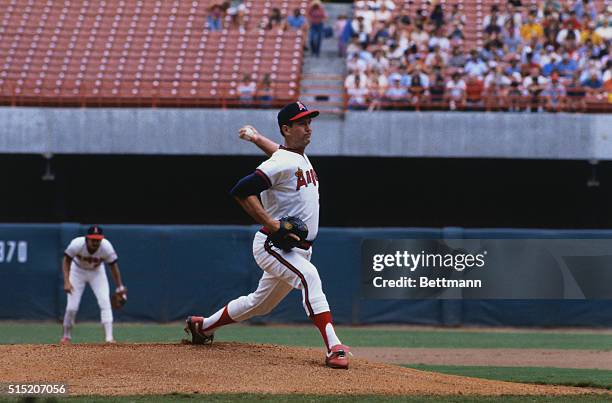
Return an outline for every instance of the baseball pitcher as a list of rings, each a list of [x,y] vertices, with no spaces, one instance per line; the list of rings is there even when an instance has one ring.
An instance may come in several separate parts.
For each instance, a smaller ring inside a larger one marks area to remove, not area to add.
[[[268,314],[293,289],[301,289],[305,312],[319,330],[327,349],[326,365],[333,368],[348,368],[349,348],[341,343],[335,332],[329,307],[317,269],[311,262],[312,247],[318,232],[319,210],[319,181],[315,171],[304,151],[310,142],[312,133],[311,119],[319,115],[318,111],[308,109],[299,101],[287,105],[280,110],[277,117],[278,125],[285,144],[281,146],[259,134],[252,126],[246,126],[240,130],[240,136],[255,143],[270,157],[251,174],[240,180],[231,193],[244,210],[257,222],[263,226],[253,240],[253,255],[263,273],[256,290],[250,294],[233,300],[210,317],[188,316],[185,330],[191,334],[193,344],[206,344],[212,342],[215,329],[221,326],[246,320],[254,316]]]

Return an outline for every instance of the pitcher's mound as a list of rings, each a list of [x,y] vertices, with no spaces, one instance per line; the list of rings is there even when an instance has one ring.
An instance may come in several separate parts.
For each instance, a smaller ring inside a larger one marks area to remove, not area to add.
[[[285,346],[232,343],[221,342],[208,346],[176,344],[76,344],[63,346],[57,345],[0,345],[0,382],[68,382],[70,394],[87,395],[128,395],[182,393],[214,393],[339,394],[450,395],[459,394],[482,395],[549,395],[593,393],[594,389],[518,384],[439,374],[366,361],[357,357],[351,358],[349,370],[334,370],[324,366],[324,353],[318,350]]]

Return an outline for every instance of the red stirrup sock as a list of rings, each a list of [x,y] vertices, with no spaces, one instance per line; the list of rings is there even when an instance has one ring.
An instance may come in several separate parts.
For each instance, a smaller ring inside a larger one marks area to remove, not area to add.
[[[203,328],[203,332],[208,332],[218,327],[236,322],[229,316],[227,305],[221,309],[210,317],[204,319]]]
[[[332,321],[331,312],[327,311],[314,315],[311,319],[319,330],[322,336],[328,351],[334,346],[341,343],[337,336],[336,336]]]

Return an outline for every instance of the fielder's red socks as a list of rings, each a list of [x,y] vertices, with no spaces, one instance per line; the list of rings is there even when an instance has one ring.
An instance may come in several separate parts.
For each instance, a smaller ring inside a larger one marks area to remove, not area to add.
[[[236,322],[230,318],[228,312],[227,305],[221,309],[211,316],[207,318],[204,318],[203,326],[203,330],[206,334],[210,334],[212,330],[218,327]]]
[[[330,312],[326,311],[315,315],[311,318],[315,325],[319,330],[324,340],[328,353],[332,347],[341,343],[336,334],[332,322],[332,317]]]

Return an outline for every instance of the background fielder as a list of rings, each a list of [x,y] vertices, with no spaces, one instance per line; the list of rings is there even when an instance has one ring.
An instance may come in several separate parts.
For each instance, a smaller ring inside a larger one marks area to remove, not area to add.
[[[300,101],[285,106],[278,114],[277,120],[285,145],[281,146],[259,135],[251,125],[240,130],[240,136],[252,140],[257,136],[259,140],[256,144],[271,157],[260,165],[254,173],[240,180],[231,193],[246,212],[263,227],[253,238],[253,255],[263,274],[255,291],[251,294],[234,299],[216,313],[209,317],[189,316],[186,329],[192,333],[192,342],[201,343],[212,342],[214,331],[218,327],[238,321],[244,321],[254,316],[268,314],[293,288],[302,290],[304,308],[307,314],[320,331],[327,349],[326,364],[333,368],[348,368],[348,347],[342,344],[335,333],[330,310],[317,269],[310,261],[312,253],[312,244],[318,232],[319,208],[318,178],[308,158],[304,153],[312,134],[310,126],[311,118],[318,116],[319,111],[309,111]],[[289,250],[278,249],[269,242],[268,236],[279,231],[281,217],[292,216],[300,219],[308,226],[308,236],[300,245]],[[261,193],[261,203],[258,197]]]
[[[117,262],[118,257],[110,241],[104,238],[102,227],[94,225],[89,228],[86,236],[77,237],[71,241],[65,252],[63,260],[64,289],[67,294],[67,302],[63,325],[64,333],[60,343],[69,343],[71,339],[71,332],[85,287],[89,283],[96,297],[100,310],[100,318],[104,329],[106,342],[114,342],[112,325],[113,317],[109,292],[109,285],[105,270],[105,263],[109,264],[112,276],[118,292],[126,293],[126,289],[122,283],[119,268]]]

